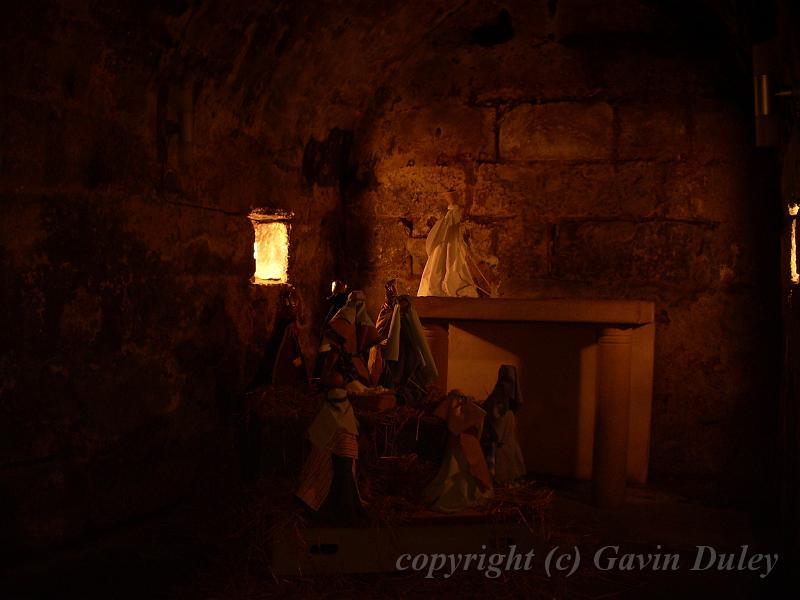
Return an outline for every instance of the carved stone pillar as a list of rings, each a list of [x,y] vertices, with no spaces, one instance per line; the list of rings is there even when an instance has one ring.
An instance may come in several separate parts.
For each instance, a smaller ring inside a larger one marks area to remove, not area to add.
[[[439,374],[438,378],[433,384],[443,392],[447,393],[447,383],[449,344],[448,338],[449,334],[449,324],[445,321],[427,321],[423,323],[424,335],[429,346]]]
[[[593,456],[592,488],[594,504],[601,507],[615,507],[624,504],[627,473],[627,457],[629,424],[631,336],[629,329],[608,327],[600,330],[598,341],[597,370],[597,388]]]

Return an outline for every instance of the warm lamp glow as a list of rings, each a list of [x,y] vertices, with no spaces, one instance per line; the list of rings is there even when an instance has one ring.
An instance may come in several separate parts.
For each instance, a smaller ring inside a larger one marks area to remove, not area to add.
[[[800,206],[795,204],[788,207],[790,217],[792,217],[791,226],[790,251],[790,273],[791,281],[794,285],[800,283],[800,274],[798,274],[797,257],[797,248],[796,235],[797,217]]]
[[[286,283],[288,266],[288,223],[280,221],[253,221],[255,233],[254,256],[256,263],[256,268],[254,276],[256,283]]]

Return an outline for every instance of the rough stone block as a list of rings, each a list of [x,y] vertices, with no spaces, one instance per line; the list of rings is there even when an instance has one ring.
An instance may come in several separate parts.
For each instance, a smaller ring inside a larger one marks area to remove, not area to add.
[[[427,261],[426,240],[425,238],[408,238],[406,241],[405,247],[412,260],[412,274],[421,274]]]
[[[510,282],[520,283],[525,282],[529,283],[533,280],[547,275],[549,271],[549,224],[522,218],[502,219],[479,224],[470,223],[468,229],[470,243],[482,267],[489,269],[485,274],[501,290],[508,286]]]
[[[694,148],[697,158],[703,162],[715,161],[732,162],[743,162],[751,160],[752,150],[755,145],[752,117],[749,113],[745,114],[741,108],[720,100],[700,100],[695,101],[693,106],[694,134]]]
[[[522,289],[533,290],[537,288],[536,280],[550,275],[550,225],[546,223],[536,224],[530,224],[524,225],[520,224],[520,233],[525,236],[519,244],[500,243],[498,250],[498,265],[496,270],[498,277],[498,287],[502,294],[505,290]]]
[[[290,209],[293,202],[297,200],[299,179],[298,174],[303,154],[292,156],[292,163],[298,166],[297,171],[289,174],[281,167],[283,157],[272,157],[262,164],[253,158],[261,155],[262,149],[257,140],[248,136],[239,136],[233,139],[216,139],[204,146],[194,149],[192,168],[181,173],[181,188],[187,193],[201,199],[202,205],[215,207],[234,212],[245,212],[266,205]],[[268,186],[274,191],[266,199],[260,191]],[[311,209],[328,203],[307,203]],[[237,177],[231,177],[231,173],[236,173]]]
[[[411,166],[446,166],[462,161],[489,160],[495,157],[494,133],[495,109],[472,107],[451,102],[430,105],[396,107],[381,123],[376,138],[372,143],[382,164],[375,169],[396,168]]]
[[[477,262],[493,267],[497,267],[498,259],[496,255],[502,230],[506,227],[503,221],[481,223],[469,222],[465,224],[465,239]]]
[[[592,103],[562,102],[542,105],[525,105],[517,107],[503,117],[500,132],[500,156],[502,160],[586,160],[610,158],[612,149],[612,109],[607,103]]]
[[[470,191],[470,198],[469,211],[471,215],[482,217],[510,217],[519,214],[526,209],[532,212],[539,212],[537,202],[540,193],[539,182],[524,169],[506,165],[488,165],[482,165],[479,170],[476,184]]]
[[[180,272],[193,276],[213,274],[239,275],[246,281],[254,272],[253,245],[254,233],[250,220],[245,216],[234,216],[215,211],[205,211],[190,207],[171,204],[159,204],[136,201],[125,202],[125,216],[124,227],[136,241],[156,250],[161,260],[175,264]],[[157,226],[164,221],[174,224],[178,230]],[[214,234],[209,233],[209,227],[213,227]]]
[[[564,164],[554,161],[527,165],[482,165],[478,171],[477,182],[472,193],[473,201],[470,210],[472,215],[505,216],[526,214],[541,219],[558,219],[568,217],[613,217],[630,216],[642,217],[658,214],[662,200],[663,174],[656,164],[645,163],[597,164]]]
[[[555,249],[555,264],[558,277],[588,281],[617,282],[627,285],[646,285],[651,284],[688,290],[707,289],[715,281],[715,258],[709,254],[715,232],[702,224],[656,221],[643,222],[625,221],[568,221],[560,224]]]
[[[576,36],[623,33],[641,33],[664,30],[664,16],[648,3],[638,0],[625,0],[617,3],[611,8],[606,0],[560,0],[557,5],[555,26],[558,39],[565,39]]]
[[[731,164],[723,163],[703,165],[695,163],[666,163],[661,167],[664,172],[663,184],[664,206],[663,214],[675,219],[700,219],[718,222],[734,222],[749,223],[752,217],[746,207],[749,188],[750,167],[746,164]]]
[[[382,169],[376,173],[379,186],[377,190],[373,190],[365,194],[365,206],[372,206],[377,217],[401,217],[413,220],[415,224],[414,234],[417,235],[417,224],[423,223],[438,210],[444,210],[448,203],[447,191],[453,190],[463,196],[466,187],[464,171],[460,168],[428,166],[415,166],[396,169]]]
[[[394,80],[397,87],[408,90],[417,102],[435,102],[443,98],[467,97],[475,98],[484,92],[495,98],[522,93],[527,85],[535,87],[539,84],[558,84],[558,78],[528,77],[526,70],[545,61],[531,61],[531,52],[539,53],[542,45],[546,42],[550,27],[546,0],[514,0],[510,2],[486,1],[464,5],[448,17],[447,26],[431,32],[431,45],[419,49],[420,59],[407,62]],[[488,48],[472,43],[472,31],[477,27],[496,22],[499,12],[505,8],[510,14],[514,30],[512,39]],[[482,73],[478,79],[476,73]]]
[[[634,52],[625,52],[610,54],[601,53],[593,56],[594,76],[599,84],[610,96],[624,98],[651,98],[655,99],[684,98],[696,92],[714,78],[716,65],[701,55],[678,48],[668,54],[653,49],[643,48]]]
[[[618,108],[620,131],[618,146],[618,156],[622,159],[659,159],[680,160],[686,157],[690,150],[690,142],[688,130],[688,107],[676,103],[665,105],[659,103],[624,105]]]
[[[586,52],[560,44],[550,43],[534,46],[521,42],[498,50],[503,53],[500,61],[492,54],[473,52],[462,59],[463,66],[470,66],[469,74],[482,73],[481,78],[470,77],[466,82],[473,102],[480,105],[503,105],[511,102],[539,100],[557,100],[567,98],[591,97],[598,90],[597,69]]]
[[[409,275],[411,270],[409,255],[406,250],[406,243],[408,239],[408,230],[398,219],[377,219],[374,226],[371,249],[372,248],[370,263],[372,268],[378,271],[383,279],[388,279],[396,277],[405,277]]]

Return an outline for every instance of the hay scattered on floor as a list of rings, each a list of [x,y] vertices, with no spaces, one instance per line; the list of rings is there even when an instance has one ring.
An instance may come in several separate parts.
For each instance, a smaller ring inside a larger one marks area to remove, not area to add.
[[[420,498],[422,492],[438,471],[447,434],[442,422],[428,410],[437,403],[431,401],[425,409],[406,405],[383,411],[372,411],[359,408],[357,412],[362,431],[360,443],[359,474],[359,487],[372,521],[377,525],[401,524],[432,513]],[[494,521],[519,522],[531,530],[542,530],[546,521],[546,512],[552,498],[552,490],[534,481],[524,481],[519,483],[495,488],[494,497],[484,506],[468,511],[471,516],[483,516]],[[265,386],[245,395],[245,406],[248,413],[265,420],[285,418],[311,420],[324,400],[324,394],[291,386]],[[270,514],[271,526],[300,529],[309,524],[308,516],[293,498],[294,483],[286,480],[283,484],[271,487],[268,496],[259,504],[264,518]]]
[[[548,512],[553,501],[554,493],[552,489],[538,481],[522,481],[495,488],[493,497],[485,508],[487,516],[498,520],[519,522],[523,524],[532,532],[547,533],[548,529]]]
[[[362,471],[359,482],[360,488],[368,513],[374,522],[384,525],[395,525],[410,521],[428,511],[422,502],[420,495],[425,486],[433,479],[439,467],[435,462],[419,458],[415,453],[411,455],[379,458]]]
[[[438,462],[423,459],[413,454],[408,456],[384,457],[372,465],[360,478],[360,484],[367,509],[374,522],[384,525],[396,525],[413,521],[422,517],[432,517],[438,514],[427,507],[421,499],[422,490],[433,480],[439,468]],[[493,522],[515,522],[523,525],[532,532],[541,532],[546,529],[547,513],[553,498],[553,491],[542,483],[530,480],[495,487],[493,496],[486,505],[465,510],[464,516],[481,517]]]

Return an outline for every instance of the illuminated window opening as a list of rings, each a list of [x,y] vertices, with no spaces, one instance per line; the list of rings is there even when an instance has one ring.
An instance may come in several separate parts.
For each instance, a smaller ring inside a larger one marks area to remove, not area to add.
[[[800,210],[800,205],[796,204],[788,206],[788,210],[791,221],[790,226],[790,253],[789,262],[791,283],[796,284],[800,283],[800,274],[798,274],[797,253],[797,236],[796,232],[797,228],[797,217]]]
[[[266,285],[287,283],[288,277],[289,235],[291,215],[280,212],[269,212],[262,210],[252,212],[250,218],[254,228],[255,237],[253,254],[255,261],[255,270],[252,281],[257,284]]]

